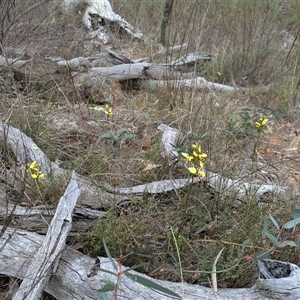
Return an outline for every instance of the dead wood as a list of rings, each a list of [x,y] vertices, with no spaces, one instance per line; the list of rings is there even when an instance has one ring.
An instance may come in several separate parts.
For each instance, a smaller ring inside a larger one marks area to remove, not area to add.
[[[238,299],[250,300],[269,299],[296,300],[298,296],[300,283],[300,275],[299,268],[295,265],[287,263],[278,262],[277,264],[264,263],[260,264],[261,274],[269,273],[269,278],[260,277],[257,284],[251,288],[231,289],[219,289],[218,293],[214,293],[212,289],[196,285],[177,283],[158,280],[145,277],[167,288],[188,300],[209,299],[209,300]],[[45,287],[45,291],[60,300],[83,299],[103,299],[97,290],[104,286],[106,281],[116,283],[116,276],[102,271],[95,272],[95,260],[68,247],[63,252],[58,266],[55,273],[53,273]],[[2,250],[0,254],[0,273],[6,275],[23,279],[26,275],[27,269],[31,262],[32,258],[41,246],[44,237],[34,233],[8,228],[0,239],[0,247]],[[123,276],[121,286],[120,297],[124,296],[133,299],[172,299],[172,298],[140,285]],[[109,258],[100,257],[100,267],[109,271],[115,273]],[[278,277],[277,266],[274,270],[274,265],[280,266],[279,263],[286,265],[286,269],[291,270],[283,273],[283,277]],[[142,275],[136,272],[131,271],[132,274]]]
[[[47,180],[60,176],[63,178],[69,177],[70,172],[61,168],[53,162],[51,162],[41,149],[34,143],[32,139],[27,136],[18,129],[4,122],[0,122],[0,137],[14,153],[19,163],[23,165],[24,169],[26,169],[26,164],[36,161],[38,162],[40,169],[45,175]],[[80,206],[98,210],[105,206],[116,205],[128,199],[127,197],[119,195],[115,195],[104,191],[102,183],[98,182],[93,182],[89,179],[78,174],[77,176],[79,188],[82,192],[77,204]]]
[[[80,193],[76,179],[75,172],[73,172],[71,180],[64,194],[59,202],[54,216],[51,222],[46,235],[36,253],[27,270],[24,278],[18,290],[12,300],[35,299],[39,299],[52,273],[55,273],[61,254],[65,247],[67,237],[72,226],[72,217],[73,211]]]
[[[126,196],[118,195],[121,194],[137,194],[145,192],[152,192],[156,193],[178,188],[176,181],[172,180],[152,183],[135,187],[117,188],[104,188],[112,193],[104,192],[102,183],[93,182],[89,179],[77,174],[79,186],[83,194],[78,201],[78,205],[94,209],[99,209],[105,205],[116,205],[127,200]],[[0,128],[0,135],[7,143],[10,148],[15,154],[19,162],[25,165],[30,162],[34,161],[38,162],[43,173],[49,176],[68,176],[68,172],[49,160],[42,150],[28,137],[19,130],[3,122]],[[246,183],[240,180],[231,180],[214,173],[208,171],[207,178],[209,185],[219,192],[230,193],[235,193],[237,198],[241,200],[250,191],[255,194],[259,198],[271,192],[284,197],[286,187],[274,185],[265,185],[253,183]],[[172,150],[176,144],[173,135],[171,139],[166,139],[163,143],[164,153],[172,153],[171,161],[174,157]],[[188,179],[177,179],[181,182],[188,182]],[[178,139],[178,132],[175,137]],[[178,186],[183,187],[182,183]],[[168,131],[164,130],[166,135]]]
[[[80,2],[84,2],[88,4],[83,15],[83,23],[91,32],[93,37],[98,37],[104,44],[108,43],[111,37],[112,32],[117,32],[121,29],[134,38],[141,40],[146,39],[142,32],[130,24],[124,19],[113,11],[110,2],[107,0],[96,1],[92,0],[84,0]],[[63,7],[67,13],[73,13],[74,9],[77,4],[76,2],[68,0],[63,0]]]
[[[51,207],[42,205],[32,206],[29,203],[13,204],[13,199],[11,199],[4,190],[0,189],[0,223],[4,224],[5,220],[9,217],[9,225],[16,228],[34,232],[44,235],[46,234],[50,223],[55,213],[54,207]],[[77,205],[73,210],[72,227],[68,235],[67,240],[69,244],[77,244],[79,238],[84,241],[93,229],[99,219],[105,217],[106,212]]]

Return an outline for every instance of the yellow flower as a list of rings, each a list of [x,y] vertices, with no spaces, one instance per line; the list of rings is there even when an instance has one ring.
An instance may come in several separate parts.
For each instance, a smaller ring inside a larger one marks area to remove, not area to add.
[[[255,123],[255,127],[258,129],[261,129],[267,125],[268,121],[268,119],[263,117],[261,117],[258,122]]]
[[[112,109],[107,103],[105,106],[105,112],[104,110],[105,114],[109,117],[112,117],[113,115]]]
[[[201,153],[201,146],[197,143],[193,144],[192,143],[192,148],[195,149],[193,153],[196,152]]]
[[[205,172],[203,170],[195,168],[196,167],[189,167],[188,169],[191,173],[200,177],[200,178],[204,178],[205,176]]]
[[[41,172],[39,172],[38,175],[38,179],[43,180],[44,180],[45,177],[43,173]]]
[[[205,157],[208,155],[204,154],[201,154],[201,156],[199,156],[199,165],[202,169],[204,167]]]
[[[27,172],[30,172],[30,174],[33,179],[37,179],[44,180],[45,176],[44,175],[41,171],[39,171],[38,165],[36,161],[35,161],[30,164],[28,164]]]
[[[28,164],[28,168],[27,171],[35,172],[38,171],[38,166],[36,161],[34,161],[30,164]]]
[[[189,162],[193,160],[193,156],[191,156],[187,153],[182,153],[180,154],[184,157],[184,161],[187,162]]]

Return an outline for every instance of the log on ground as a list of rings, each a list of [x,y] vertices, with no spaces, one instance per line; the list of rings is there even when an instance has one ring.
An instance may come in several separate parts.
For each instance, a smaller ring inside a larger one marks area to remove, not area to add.
[[[93,277],[88,277],[95,263],[95,259],[89,257],[79,252],[67,247],[63,253],[58,267],[55,273],[51,277],[44,290],[59,300],[88,299],[103,299],[98,290],[102,288],[106,281],[116,283],[116,277],[108,273],[99,271]],[[216,294],[212,289],[196,285],[177,283],[158,280],[145,277],[171,290],[181,296],[184,292],[184,299],[189,300],[208,299],[206,300],[241,299],[246,300],[271,299],[294,300],[298,298],[299,289],[293,289],[293,287],[300,286],[300,272],[298,267],[292,264],[289,264],[292,270],[289,276],[284,278],[260,279],[259,283],[260,289],[257,284],[251,288],[231,289],[220,289]],[[38,234],[12,228],[8,228],[0,239],[0,274],[6,275],[23,279],[26,275],[27,268],[33,256],[42,244],[43,237]],[[122,278],[121,289],[122,295],[134,299],[147,299],[160,300],[174,299],[145,287],[125,277]],[[109,259],[100,257],[101,267],[115,274],[115,272]],[[135,275],[142,275],[136,272],[131,271]]]

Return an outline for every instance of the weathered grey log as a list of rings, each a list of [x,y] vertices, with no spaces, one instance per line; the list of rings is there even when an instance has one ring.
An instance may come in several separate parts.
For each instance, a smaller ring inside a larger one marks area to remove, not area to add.
[[[24,278],[18,290],[12,300],[39,299],[50,277],[51,273],[55,272],[61,256],[66,244],[66,240],[72,225],[72,215],[78,198],[80,194],[80,192],[76,178],[75,172],[73,172],[72,177],[68,186],[60,200],[57,207],[56,212],[52,220],[47,233],[41,245],[35,254],[27,270]]]
[[[114,62],[126,62],[122,64],[109,67],[100,67],[90,68],[87,73],[73,74],[80,79],[82,76],[85,82],[89,78],[91,79],[98,75],[106,76],[110,76],[120,81],[135,79],[144,79],[167,80],[182,78],[185,72],[194,71],[196,65],[197,65],[201,59],[203,61],[212,60],[213,56],[209,53],[193,53],[182,57],[172,62],[157,64],[146,62],[133,62],[123,56],[118,55],[111,51],[109,53],[112,58],[115,57]],[[59,62],[59,64],[70,65],[74,66],[75,58],[74,60]],[[184,66],[186,70],[182,72]],[[78,64],[79,57],[76,61]],[[84,59],[80,58],[81,62]],[[194,72],[194,77],[196,76]]]
[[[12,58],[27,59],[31,58],[32,56],[36,54],[36,51],[35,51],[28,49],[17,48],[9,47],[4,47],[2,53],[4,56]]]
[[[43,151],[34,143],[32,139],[27,136],[18,129],[4,122],[0,122],[0,138],[6,142],[9,147],[17,157],[18,162],[24,165],[24,170],[27,164],[37,160],[40,169],[45,175],[45,179],[46,181],[48,176],[67,176],[70,172],[61,168],[55,163],[50,161]],[[116,205],[121,202],[126,201],[127,197],[116,195],[103,191],[101,183],[93,182],[89,179],[77,174],[79,188],[82,192],[77,205],[94,209],[99,209],[106,205]]]
[[[67,247],[63,253],[56,271],[51,277],[44,290],[59,300],[88,299],[98,300],[103,299],[97,290],[101,288],[107,280],[115,284],[116,278],[114,275],[99,271],[91,277],[88,277],[95,263],[95,260],[72,249]],[[266,300],[270,299],[287,300],[294,300],[298,299],[300,282],[299,276],[300,272],[298,266],[290,265],[293,270],[290,276],[283,278],[275,278],[268,283],[263,284],[260,278],[259,283],[251,288],[231,289],[220,289],[216,294],[212,289],[195,285],[185,284],[152,279],[145,275],[145,277],[167,288],[176,293],[186,300],[226,300],[238,299],[249,300]],[[43,239],[40,235],[34,233],[8,228],[0,239],[0,274],[16,277],[21,279],[25,277],[27,269],[33,256],[42,243]],[[175,299],[161,294],[134,282],[123,276],[121,284],[121,295],[133,299],[147,299],[160,300]],[[111,272],[116,273],[109,259],[100,257],[101,267]],[[142,275],[133,270],[131,274]],[[262,290],[258,287],[262,285]],[[111,292],[109,296],[111,299]]]
[[[155,66],[147,62],[145,63],[125,64],[108,67],[90,68],[87,74],[90,77],[102,75],[109,76],[113,77],[119,81],[123,81],[132,79],[147,78],[149,79],[154,78],[157,79],[162,78],[169,78],[169,72],[165,66]],[[152,74],[153,77],[149,74]],[[153,69],[150,71],[148,70]]]
[[[0,138],[6,142],[9,147],[14,153],[16,155],[19,162],[25,165],[34,161],[38,161],[40,169],[45,175],[52,174],[55,176],[66,175],[66,171],[62,169],[56,164],[50,161],[41,149],[34,143],[32,139],[28,137],[24,134],[18,129],[4,122],[0,122]]]
[[[158,86],[167,86],[165,85],[172,86],[178,88],[189,87],[187,88],[192,88],[197,90],[201,90],[206,89],[213,91],[211,90],[227,91],[231,92],[236,91],[245,92],[249,90],[246,88],[234,87],[216,83],[207,81],[205,78],[201,77],[197,77],[197,78],[190,79],[176,80],[160,81],[152,82],[152,84],[156,84]]]
[[[169,54],[174,55],[175,53],[179,53],[188,49],[188,45],[189,44],[185,43],[181,45],[177,45],[166,48],[162,47],[157,53],[153,54],[153,56],[152,58],[157,60],[158,59],[165,59]]]
[[[155,64],[147,62],[128,63],[107,67],[95,67],[88,69],[88,72],[84,73],[78,73],[74,72],[72,73],[78,85],[98,77],[99,76],[109,76],[119,81],[123,81],[135,79],[148,79],[147,84],[153,87],[167,86],[177,88],[192,88],[198,90],[203,90],[232,92],[237,91],[237,92],[246,93],[252,90],[261,94],[269,92],[274,86],[273,84],[256,88],[247,88],[235,86],[230,86],[208,81],[202,77],[196,77],[198,72],[190,71],[196,68],[192,67],[188,67],[194,64],[189,61],[197,57],[195,54],[190,56],[185,56],[186,62],[177,60],[171,64]],[[69,63],[64,60],[63,64],[67,65]],[[183,73],[183,66],[187,67]]]
[[[90,179],[78,175],[78,182],[82,195],[77,203],[81,206],[86,206],[95,209],[99,209],[105,205],[117,204],[127,200],[126,196],[118,195],[113,193],[119,193],[124,195],[129,194],[139,194],[145,192],[154,193],[168,191],[168,190],[184,186],[184,182],[188,182],[188,179],[181,179],[158,182],[154,182],[149,184],[123,188],[115,188],[108,189],[111,193],[104,192],[101,185],[97,186],[97,182],[93,183]],[[38,161],[43,172],[49,172],[49,164],[52,171],[62,174],[67,172],[60,168],[54,163],[49,161],[45,154],[41,151],[33,141],[19,130],[5,123],[0,124],[0,136],[6,137],[7,142],[9,146],[15,154],[20,162],[24,164],[34,160]],[[207,172],[207,180],[209,185],[219,192],[223,192],[229,194],[235,193],[238,200],[241,199],[250,191],[259,198],[268,193],[272,193],[282,197],[285,193],[287,188],[283,186],[271,185],[264,185],[253,183],[245,183],[239,180],[233,180],[225,178],[215,173]],[[177,187],[177,181],[181,183]]]
[[[233,180],[225,178],[217,174],[211,172],[207,172],[205,179],[208,185],[212,187],[216,191],[222,193],[226,195],[235,195],[236,199],[243,200],[247,194],[252,193],[256,196],[257,200],[261,199],[264,195],[271,194],[276,195],[280,198],[284,198],[287,187],[274,185],[266,185],[254,183],[246,183],[239,180]],[[130,187],[120,188],[116,188],[112,191],[122,194],[138,194],[149,193],[153,194],[160,193],[182,188],[188,184],[195,184],[199,182],[199,178],[195,177],[193,180],[185,178],[179,179],[157,181],[147,184]]]
[[[174,145],[175,147],[178,143],[181,133],[180,131],[165,124],[160,124],[157,129],[163,132],[161,142],[160,151],[161,149],[161,154],[166,160],[171,161],[177,158],[178,156],[178,152],[174,150]]]
[[[233,92],[235,91],[243,93],[254,92],[260,94],[264,94],[269,92],[273,89],[275,85],[271,84],[264,86],[255,87],[247,88],[235,86],[230,86],[222,84],[207,81],[205,78],[201,77],[194,77],[196,76],[191,77],[189,73],[183,73],[181,78],[174,80],[159,80],[161,81],[152,80],[147,83],[153,87],[168,86],[172,86],[176,88],[192,88],[196,90],[202,90],[206,89],[212,91],[224,91]]]
[[[14,59],[3,56],[0,55],[0,67],[8,67],[15,68],[15,69],[19,68],[28,62],[28,61],[22,59],[17,57],[18,58],[14,58]]]
[[[260,269],[260,275],[258,279],[257,284],[264,293],[266,295],[271,298],[276,299],[296,300],[300,298],[300,270],[298,266],[291,263],[274,260],[267,259],[267,260],[258,261],[259,271]]]
[[[106,23],[114,24],[122,29],[134,38],[143,40],[145,37],[141,31],[135,28],[119,15],[115,13],[112,9],[110,2],[107,0],[83,0],[77,1],[67,0],[63,0],[63,7],[67,13],[71,13],[74,11],[74,7],[79,3],[77,2],[87,3],[86,9],[83,15],[83,23],[89,30],[94,32],[100,39],[103,43],[107,43],[110,39],[110,34],[107,32],[105,27]]]
[[[22,206],[18,204],[13,204],[13,200],[11,200],[4,190],[0,189],[0,224],[4,224],[3,223],[9,215],[10,221],[9,225],[13,227],[38,233],[44,235],[46,234],[50,223],[55,213],[54,209],[48,206],[40,205],[34,207],[24,206],[27,204],[23,202]],[[86,239],[99,219],[106,217],[106,212],[93,209],[77,205],[73,211],[72,226],[67,241],[72,244],[78,241],[78,236],[82,239]]]

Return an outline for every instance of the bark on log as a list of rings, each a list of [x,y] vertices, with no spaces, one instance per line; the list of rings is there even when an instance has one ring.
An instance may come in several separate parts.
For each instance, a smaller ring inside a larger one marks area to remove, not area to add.
[[[51,277],[44,290],[59,300],[88,299],[103,299],[97,290],[104,286],[106,280],[115,284],[116,278],[114,275],[99,271],[91,277],[88,277],[96,261],[89,257],[67,247],[63,253],[56,271]],[[230,300],[234,299],[253,300],[267,299],[292,300],[298,299],[299,289],[300,283],[299,268],[295,265],[287,263],[292,271],[288,277],[267,279],[259,278],[259,284],[251,288],[231,289],[219,289],[218,293],[214,293],[212,289],[196,285],[177,283],[158,280],[145,277],[169,289],[188,300],[197,300],[201,299],[214,300]],[[42,243],[43,238],[37,234],[11,228],[8,228],[0,239],[0,274],[16,277],[21,279],[25,277],[27,269],[31,259]],[[124,276],[122,279],[120,296],[124,296],[134,299],[147,299],[160,300],[174,299],[150,289],[140,285]],[[101,267],[115,274],[115,272],[109,259],[100,257]],[[142,275],[133,270],[132,274]]]
[[[51,273],[55,272],[58,265],[61,254],[65,247],[68,234],[72,226],[72,217],[73,211],[80,193],[76,179],[75,172],[73,172],[71,180],[63,196],[58,204],[55,215],[52,220],[47,233],[40,247],[36,253],[17,292],[14,296],[12,300],[39,299],[50,277]]]

